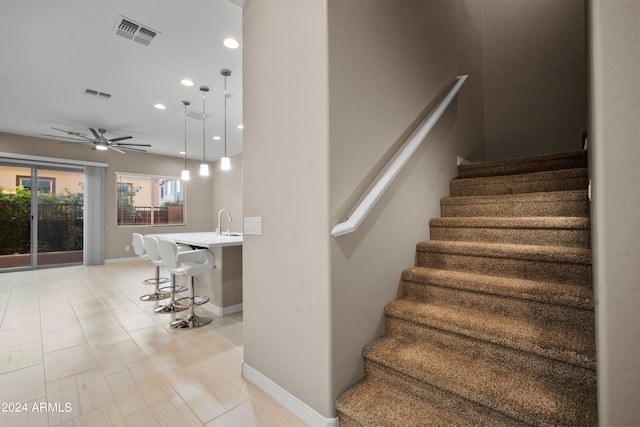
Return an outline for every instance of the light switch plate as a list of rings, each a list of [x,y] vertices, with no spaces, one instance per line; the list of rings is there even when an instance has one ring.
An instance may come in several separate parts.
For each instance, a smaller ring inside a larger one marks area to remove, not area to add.
[[[262,235],[262,227],[261,223],[262,219],[261,217],[244,217],[244,235]]]

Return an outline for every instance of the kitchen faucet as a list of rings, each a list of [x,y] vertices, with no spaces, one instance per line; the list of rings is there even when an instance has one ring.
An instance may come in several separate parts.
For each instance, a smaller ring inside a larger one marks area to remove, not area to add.
[[[222,234],[221,223],[221,214],[226,211],[228,218],[228,222],[227,235],[230,235],[230,222],[232,222],[232,218],[229,211],[226,209],[221,209],[218,213],[218,226],[217,231],[218,229],[218,235],[224,235]]]

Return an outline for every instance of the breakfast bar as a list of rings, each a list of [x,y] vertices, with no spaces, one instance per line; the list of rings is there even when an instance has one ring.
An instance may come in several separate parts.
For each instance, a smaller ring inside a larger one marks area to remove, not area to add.
[[[188,232],[182,233],[148,234],[159,239],[167,239],[172,240],[179,244],[185,244],[197,248],[204,248],[210,250],[215,256],[215,268],[209,272],[199,276],[198,293],[209,297],[214,310],[214,314],[222,316],[242,311],[242,246],[243,238],[241,234],[221,235],[215,232]]]

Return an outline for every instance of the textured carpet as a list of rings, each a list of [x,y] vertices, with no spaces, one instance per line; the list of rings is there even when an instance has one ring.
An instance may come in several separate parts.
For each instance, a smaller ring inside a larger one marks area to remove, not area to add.
[[[373,426],[597,426],[595,342],[586,151],[577,151],[521,159],[460,165],[458,178],[451,182],[451,196],[441,199],[441,218],[430,220],[431,240],[416,245],[416,266],[401,273],[402,296],[385,307],[386,335],[364,348],[365,379],[340,395],[336,405],[342,427]]]

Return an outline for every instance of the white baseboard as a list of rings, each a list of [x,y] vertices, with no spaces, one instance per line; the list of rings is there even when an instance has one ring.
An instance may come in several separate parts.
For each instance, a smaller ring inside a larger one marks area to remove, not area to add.
[[[139,260],[143,260],[140,257],[136,256],[135,257],[121,258],[109,259],[105,259],[105,264],[118,263],[123,262],[127,262]]]
[[[242,362],[242,376],[255,385],[281,405],[295,415],[307,425],[311,427],[338,427],[338,418],[327,418],[323,416],[261,373],[244,362]]]
[[[220,317],[243,311],[243,304],[241,303],[229,306],[221,307],[211,303],[209,302],[203,306],[207,308],[207,310],[211,312],[215,315]]]

